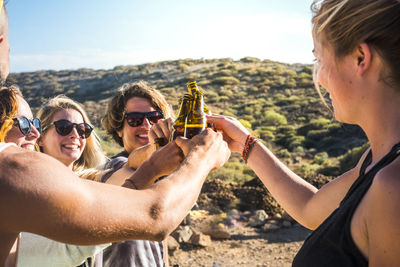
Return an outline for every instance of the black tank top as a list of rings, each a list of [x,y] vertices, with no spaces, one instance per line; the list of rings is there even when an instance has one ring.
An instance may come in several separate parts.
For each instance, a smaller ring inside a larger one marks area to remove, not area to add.
[[[350,230],[350,224],[354,213],[360,202],[370,187],[377,172],[392,162],[396,157],[400,155],[400,142],[394,146],[390,152],[386,155],[374,166],[366,173],[364,172],[372,160],[372,155],[371,150],[368,154],[362,165],[359,176],[350,188],[340,205],[305,241],[302,247],[294,259],[292,266],[297,267],[330,266],[340,267],[349,266],[368,266],[368,260],[363,256],[358,248],[353,241]]]

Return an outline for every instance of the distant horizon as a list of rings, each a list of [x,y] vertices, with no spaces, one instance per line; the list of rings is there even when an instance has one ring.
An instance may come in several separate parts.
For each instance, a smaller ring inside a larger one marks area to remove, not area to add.
[[[293,65],[297,64],[306,65],[313,65],[313,63],[307,63],[297,62],[289,63],[275,60],[267,59],[263,59],[251,56],[246,56],[238,59],[235,59],[230,57],[212,58],[183,58],[167,60],[162,60],[158,61],[141,63],[135,64],[123,64],[117,65],[107,68],[101,68],[81,67],[77,68],[55,69],[40,69],[32,71],[30,71],[10,72],[11,74],[14,73],[16,74],[21,73],[26,73],[46,71],[58,71],[56,72],[65,71],[73,71],[81,69],[90,69],[95,71],[100,70],[111,70],[117,67],[124,66],[124,67],[135,66],[150,64],[154,64],[155,63],[171,61],[186,60],[217,60],[229,58],[233,60],[234,61],[239,61],[244,58],[256,58],[262,61],[268,60],[274,62],[284,64]]]
[[[7,7],[10,24],[10,52],[11,72],[15,73],[51,70],[73,70],[82,68],[99,69],[110,69],[122,65],[137,65],[190,58],[195,59],[203,58],[208,59],[231,58],[235,60],[246,57],[254,57],[263,60],[267,59],[288,64],[312,64],[311,12],[309,8],[312,0],[282,0],[278,2],[271,0],[249,0],[245,3],[241,0],[205,0],[201,3],[191,0],[171,0],[167,2],[160,0],[150,0],[146,2],[135,0],[119,0],[117,4],[104,0],[88,0],[84,1],[72,0],[67,2],[46,0],[30,1],[20,1],[14,0],[8,2]]]

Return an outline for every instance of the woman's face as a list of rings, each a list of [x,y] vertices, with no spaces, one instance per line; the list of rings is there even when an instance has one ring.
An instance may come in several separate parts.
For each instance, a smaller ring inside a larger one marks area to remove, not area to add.
[[[148,137],[149,131],[152,126],[146,117],[141,125],[134,127],[129,126],[125,119],[122,130],[118,132],[119,136],[123,139],[124,149],[129,153],[136,149],[149,143],[149,139]],[[155,111],[155,108],[152,106],[150,101],[145,98],[139,97],[133,97],[128,100],[125,107],[126,113],[135,112],[148,112]]]
[[[353,80],[356,74],[354,66],[354,61],[351,55],[350,56],[346,56],[340,59],[335,58],[333,48],[330,46],[322,46],[321,43],[314,39],[314,53],[316,60],[317,67],[314,79],[321,86],[326,89],[329,94],[334,110],[335,118],[339,121],[350,123],[353,123],[354,116],[358,105],[355,104],[359,96],[355,96],[357,91],[354,88]]]
[[[68,135],[64,136],[59,135],[56,130],[54,125],[52,124],[45,133],[41,136],[38,143],[41,147],[44,153],[49,155],[57,159],[61,162],[68,167],[72,168],[74,162],[80,158],[85,148],[86,143],[86,139],[80,138],[75,126],[73,129]],[[66,109],[56,112],[51,122],[53,122],[60,120],[67,120],[73,123],[83,123],[84,121],[81,113],[73,109]]]
[[[36,128],[31,124],[31,133],[27,136],[23,135],[20,130],[17,122],[14,122],[14,124],[10,131],[7,134],[5,138],[5,142],[10,142],[14,143],[18,146],[32,151],[35,149],[35,145],[37,140],[40,136],[40,134]],[[21,97],[17,95],[18,105],[18,109],[16,117],[23,116],[32,121],[33,117],[30,107],[27,102]]]

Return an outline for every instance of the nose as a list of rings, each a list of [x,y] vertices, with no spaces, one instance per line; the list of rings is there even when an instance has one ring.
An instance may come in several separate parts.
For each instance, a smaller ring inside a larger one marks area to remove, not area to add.
[[[40,137],[40,134],[37,128],[32,125],[31,126],[31,131],[28,137],[31,139],[36,139]]]
[[[145,117],[143,121],[142,125],[139,126],[151,127],[151,125],[152,125],[147,117]]]
[[[68,136],[70,136],[72,138],[80,138],[80,136],[77,130],[77,126],[74,126],[71,132]]]

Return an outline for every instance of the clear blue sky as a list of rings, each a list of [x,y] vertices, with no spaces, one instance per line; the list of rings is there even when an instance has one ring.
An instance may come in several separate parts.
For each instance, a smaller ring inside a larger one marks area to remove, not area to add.
[[[290,63],[312,63],[312,49],[310,0],[133,0],[69,0],[65,1],[55,0],[9,0],[7,5],[10,24],[11,72],[20,72],[52,69],[56,70],[81,68],[108,69],[118,65],[133,65],[166,60],[173,60],[185,58],[218,58],[229,57],[236,60],[246,56],[250,56]]]

